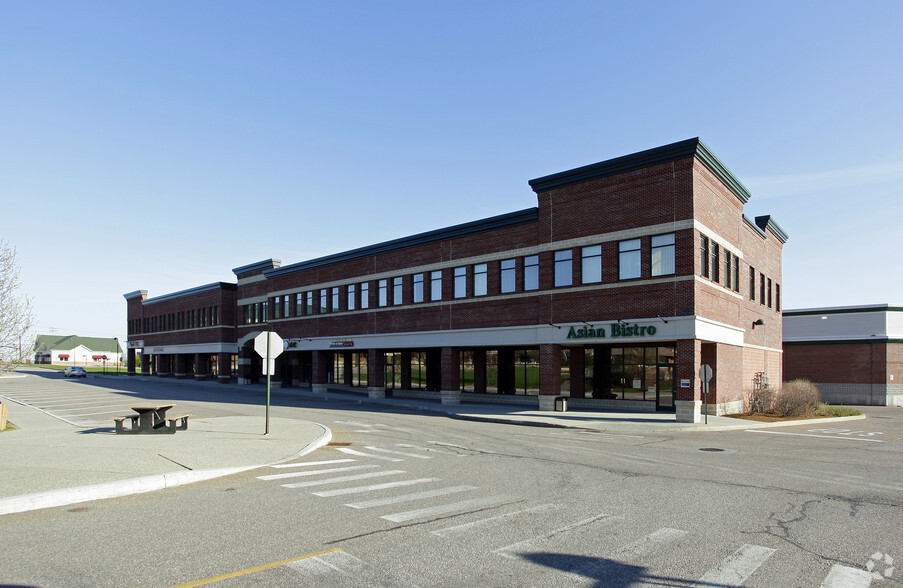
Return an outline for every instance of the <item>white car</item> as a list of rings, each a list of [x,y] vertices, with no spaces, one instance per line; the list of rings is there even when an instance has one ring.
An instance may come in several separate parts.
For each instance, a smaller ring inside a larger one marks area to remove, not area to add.
[[[64,377],[87,377],[87,373],[84,367],[76,366],[69,366],[64,371]]]

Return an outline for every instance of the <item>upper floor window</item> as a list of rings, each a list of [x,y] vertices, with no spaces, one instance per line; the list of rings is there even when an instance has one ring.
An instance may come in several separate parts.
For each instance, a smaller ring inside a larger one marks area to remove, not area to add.
[[[673,275],[675,272],[675,236],[673,232],[669,234],[653,236],[651,239],[651,276]]]
[[[554,287],[571,286],[573,282],[572,273],[572,250],[563,250],[554,252]]]
[[[329,309],[328,308],[328,289],[320,289],[320,304],[319,313],[322,314],[328,313]]]
[[[524,291],[539,290],[539,257],[535,255],[524,257]]]
[[[759,278],[760,276],[760,291],[759,298],[760,304],[764,305],[766,301],[766,279],[765,275],[760,273]]]
[[[419,303],[424,301],[424,273],[415,274],[413,278],[413,303]]]
[[[772,307],[772,281],[769,277],[767,280],[767,307],[770,308]]]
[[[399,305],[403,304],[403,277],[394,277],[393,280],[393,305]]]
[[[619,242],[619,279],[623,280],[637,278],[641,277],[641,239],[633,239]]]
[[[354,284],[352,284],[347,286],[347,294],[346,298],[347,302],[347,310],[355,310],[356,306],[355,296],[356,292],[356,288]]]
[[[702,276],[708,278],[709,276],[709,240],[706,236],[702,235],[700,237],[700,272]]]
[[[369,309],[369,282],[365,282],[360,284],[360,309]]]
[[[442,270],[432,271],[430,277],[430,288],[431,294],[430,299],[433,301],[438,301],[442,299]]]
[[[500,293],[513,293],[516,289],[516,259],[510,259],[500,261]]]
[[[739,257],[735,255],[732,256],[733,262],[733,289],[736,293],[740,291],[740,280],[739,276],[740,274],[740,270]]]
[[[780,284],[775,283],[775,310],[779,313],[781,310],[781,289]]]
[[[602,279],[602,249],[601,245],[582,247],[581,280],[583,284],[596,283],[601,283]]]
[[[340,310],[340,291],[339,287],[332,287],[332,297],[331,308],[334,313]]]
[[[755,295],[756,285],[756,272],[753,266],[749,266],[749,298],[754,301],[756,297]]]
[[[724,283],[726,288],[731,289],[732,287],[732,277],[731,268],[732,270],[731,262],[732,254],[725,248],[724,255],[724,273],[725,279]]]
[[[720,282],[720,248],[718,244],[712,241],[711,246],[711,261],[712,259],[711,270],[712,274],[711,279],[716,283]]]
[[[473,287],[474,289],[473,296],[484,296],[488,294],[487,273],[487,266],[486,262],[481,264],[477,264],[473,266],[474,275],[473,280],[474,284]]]
[[[286,294],[283,298],[283,316],[287,318],[290,317],[290,296]]]
[[[383,307],[387,306],[388,302],[388,288],[386,279],[378,280],[378,306]]]
[[[466,297],[466,267],[458,267],[454,269],[454,298],[462,298]]]
[[[314,314],[314,300],[313,302],[314,292],[309,290],[306,294],[306,307],[305,314],[310,315]]]
[[[275,302],[274,308],[275,312],[275,318],[281,318],[282,307],[281,302],[282,299],[281,296],[276,296],[274,300]]]

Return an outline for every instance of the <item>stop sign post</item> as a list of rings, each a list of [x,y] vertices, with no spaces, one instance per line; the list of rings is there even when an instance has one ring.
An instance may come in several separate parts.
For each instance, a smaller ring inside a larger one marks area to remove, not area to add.
[[[271,331],[267,331],[259,334],[254,340],[254,348],[256,353],[262,357],[264,361],[263,370],[267,377],[266,416],[265,435],[269,435],[270,389],[271,391],[271,376],[274,370],[275,358],[283,352],[283,339],[276,333]]]

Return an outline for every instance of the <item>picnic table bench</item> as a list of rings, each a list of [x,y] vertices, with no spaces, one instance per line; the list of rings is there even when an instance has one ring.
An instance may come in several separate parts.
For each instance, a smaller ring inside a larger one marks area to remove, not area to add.
[[[173,434],[178,430],[187,430],[189,414],[167,417],[165,413],[175,405],[155,405],[151,406],[135,406],[129,407],[137,414],[113,418],[116,424],[116,434],[152,434],[156,433]],[[130,429],[124,426],[126,420],[130,421]]]

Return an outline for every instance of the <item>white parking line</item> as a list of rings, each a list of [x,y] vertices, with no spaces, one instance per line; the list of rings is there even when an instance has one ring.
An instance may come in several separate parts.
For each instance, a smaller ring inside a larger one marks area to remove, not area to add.
[[[288,488],[297,488],[308,487],[333,483],[351,481],[381,477],[406,473],[405,471],[399,470],[388,470],[386,471],[346,476],[342,476],[320,480],[289,484],[284,484],[281,486]]]
[[[866,588],[870,586],[873,578],[871,573],[866,570],[853,568],[835,564],[831,569],[828,575],[819,587],[822,588]]]
[[[883,440],[872,439],[852,437],[843,437],[827,435],[821,435],[802,433],[779,432],[775,431],[769,431],[754,429],[749,430],[745,430],[745,432],[779,435],[792,436],[799,436],[820,438],[840,440],[856,441],[873,442],[884,443]]]

